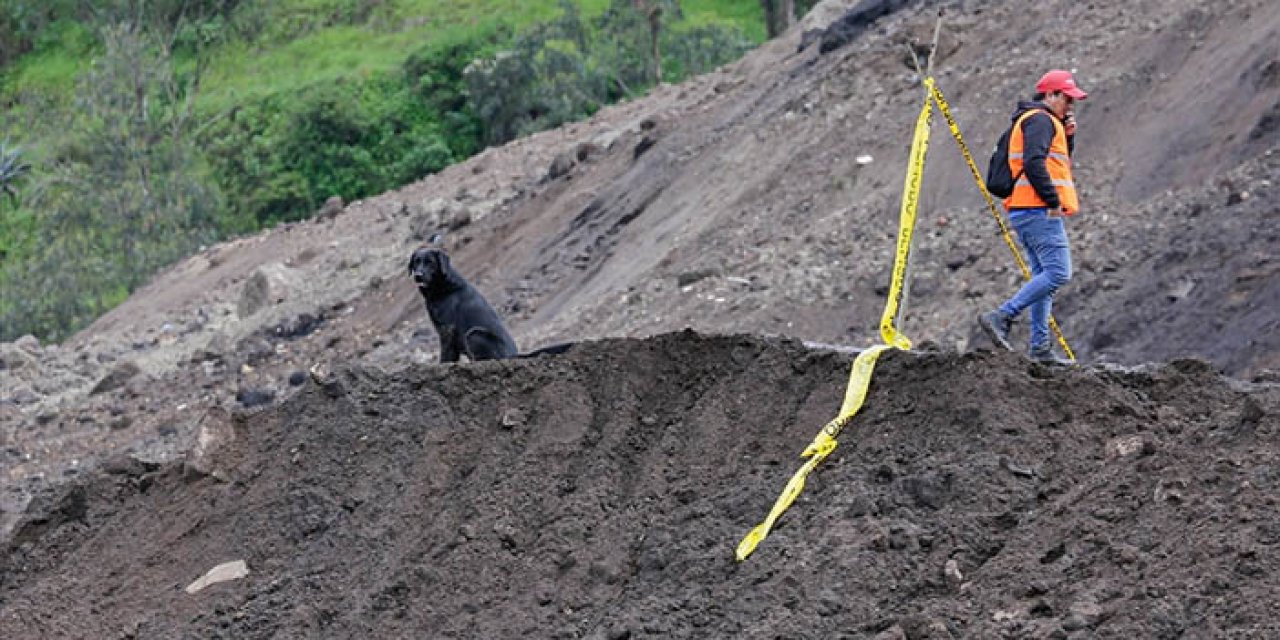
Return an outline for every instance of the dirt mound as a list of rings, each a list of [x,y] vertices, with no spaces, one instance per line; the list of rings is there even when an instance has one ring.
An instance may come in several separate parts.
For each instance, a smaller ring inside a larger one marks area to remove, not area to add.
[[[0,539],[38,486],[78,476],[104,457],[123,452],[162,462],[190,450],[208,412],[282,401],[294,393],[312,365],[361,363],[389,370],[434,361],[437,346],[417,292],[403,271],[410,251],[433,233],[443,230],[454,263],[503,315],[522,349],[584,338],[642,337],[690,327],[706,333],[775,335],[828,344],[863,345],[874,339],[886,286],[910,130],[921,96],[905,45],[931,40],[939,6],[947,8],[934,68],[975,153],[983,150],[1006,124],[1010,107],[1045,66],[1071,67],[1092,96],[1081,107],[1076,161],[1085,209],[1069,226],[1076,276],[1057,298],[1058,319],[1082,360],[1128,364],[1196,356],[1241,379],[1274,377],[1280,366],[1280,224],[1280,129],[1274,107],[1280,99],[1280,4],[1263,0],[1221,3],[1210,13],[1197,0],[1125,3],[867,2],[893,8],[839,49],[798,48],[803,36],[857,3],[831,0],[794,30],[731,64],[683,84],[658,86],[649,96],[603,109],[589,120],[514,141],[394,192],[348,204],[340,213],[219,244],[173,266],[82,333],[57,346],[26,339],[0,347]],[[1010,294],[1020,280],[954,144],[936,123],[923,188],[906,332],[960,352],[984,345],[972,319]],[[574,159],[548,178],[557,157]]]
[[[1005,353],[892,352],[881,359],[865,408],[770,538],[742,565],[731,557],[738,540],[760,520],[799,461],[797,454],[838,407],[851,357],[785,340],[683,333],[586,343],[562,356],[516,361],[415,367],[395,375],[360,369],[337,372],[275,407],[233,419],[239,445],[211,477],[179,462],[159,467],[122,459],[39,502],[16,532],[0,566],[0,637],[377,637],[498,638],[778,637],[991,638],[1114,636],[1145,637],[1262,637],[1273,633],[1280,520],[1273,498],[1280,489],[1280,387],[1232,382],[1197,360],[1136,369],[1042,367]],[[244,559],[249,575],[190,595],[183,589],[217,564]]]
[[[178,263],[79,335],[57,346],[27,338],[0,346],[0,568],[0,637],[684,637],[1258,637],[1278,634],[1266,608],[1275,599],[1276,387],[1280,365],[1280,119],[1279,4],[1265,0],[1233,2],[1035,3],[901,2],[849,42],[824,54],[797,30],[710,74],[601,111],[589,120],[515,141],[394,192],[350,204],[338,214],[218,245]],[[883,359],[867,407],[770,540],[743,566],[731,561],[734,544],[764,516],[816,430],[837,411],[851,355],[803,348],[802,342],[861,346],[874,338],[886,290],[910,129],[922,95],[905,50],[928,39],[945,4],[937,78],[976,153],[996,138],[1012,104],[1047,65],[1073,69],[1092,97],[1082,105],[1076,163],[1085,211],[1069,223],[1076,273],[1054,308],[1087,368],[1055,371],[985,352],[972,318],[1012,292],[1020,279],[946,130],[936,124],[922,197],[905,330],[924,350]],[[403,270],[412,248],[442,229],[454,263],[503,315],[522,350],[569,340],[610,338],[550,359],[441,367],[420,298]],[[214,567],[243,559],[249,575],[188,595],[183,589]],[[33,492],[67,483],[28,507]],[[688,327],[719,338],[668,333]]]

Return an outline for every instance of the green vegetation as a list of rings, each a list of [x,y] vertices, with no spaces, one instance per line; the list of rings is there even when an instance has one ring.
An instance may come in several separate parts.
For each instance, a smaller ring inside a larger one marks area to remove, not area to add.
[[[738,0],[597,0],[545,2],[506,0],[0,0],[0,141],[0,195],[0,230],[0,341],[30,333],[55,341],[80,328],[146,282],[156,270],[207,243],[284,221],[306,218],[331,194],[350,200],[377,194],[431,174],[490,145],[587,116],[607,103],[644,93],[657,79],[674,82],[737,58],[765,34],[760,4]]]

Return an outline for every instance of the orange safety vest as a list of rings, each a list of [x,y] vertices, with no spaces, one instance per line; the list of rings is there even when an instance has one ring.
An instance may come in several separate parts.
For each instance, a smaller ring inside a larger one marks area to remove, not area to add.
[[[1044,163],[1059,197],[1060,203],[1066,210],[1067,215],[1073,215],[1079,211],[1079,202],[1071,171],[1071,163],[1065,130],[1058,118],[1049,113],[1055,132]],[[1012,194],[1004,200],[1005,209],[1047,207],[1047,203],[1041,198],[1025,175],[1023,163],[1024,142],[1022,126],[1026,119],[1038,113],[1048,113],[1038,109],[1031,109],[1017,118],[1011,133],[1009,143],[1009,163],[1012,175],[1019,176],[1015,184]]]

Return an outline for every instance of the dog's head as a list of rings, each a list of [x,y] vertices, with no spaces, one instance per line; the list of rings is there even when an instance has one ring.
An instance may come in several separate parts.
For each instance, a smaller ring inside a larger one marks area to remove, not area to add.
[[[414,280],[420,290],[429,290],[446,285],[450,275],[449,257],[441,250],[424,247],[416,250],[411,256],[408,267],[409,274]]]

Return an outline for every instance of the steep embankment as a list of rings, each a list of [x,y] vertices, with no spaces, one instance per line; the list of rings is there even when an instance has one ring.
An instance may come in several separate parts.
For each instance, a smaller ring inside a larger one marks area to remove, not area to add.
[[[395,376],[357,369],[316,384],[277,407],[219,426],[237,439],[201,459],[214,477],[187,468],[119,462],[42,504],[4,553],[0,584],[0,634],[6,637],[540,637],[544,638],[743,637],[1023,638],[1066,633],[1138,637],[1262,637],[1277,631],[1270,608],[1279,593],[1273,549],[1280,536],[1273,496],[1280,487],[1280,387],[1233,384],[1195,360],[1133,370],[1042,368],[1010,355],[895,352],[883,357],[864,411],[770,539],[743,565],[731,558],[734,545],[764,514],[799,461],[797,454],[838,406],[850,357],[751,336],[707,337],[686,333],[584,344],[564,356],[498,363],[417,367]],[[182,589],[217,563],[245,559],[249,576],[190,595]]]
[[[1077,277],[1059,298],[1060,320],[1083,358],[1134,364],[1197,355],[1213,362],[1051,371],[981,351],[971,317],[1016,288],[1018,278],[945,131],[935,128],[905,332],[934,351],[889,356],[877,376],[867,410],[773,537],[745,566],[731,563],[732,545],[764,515],[810,438],[838,407],[849,358],[760,337],[701,339],[664,332],[751,333],[838,344],[872,341],[885,292],[909,129],[921,97],[903,43],[931,36],[936,3],[914,2],[826,56],[791,34],[712,74],[485,153],[420,182],[317,219],[216,246],[179,264],[65,345],[0,344],[0,533],[19,518],[29,492],[64,477],[80,488],[33,507],[3,562],[3,633],[68,636],[397,636],[422,628],[454,636],[737,636],[1034,637],[1064,631],[1136,636],[1267,636],[1273,590],[1276,392],[1218,378],[1212,368],[1243,379],[1274,380],[1280,356],[1277,116],[1280,4],[1256,0],[1215,5],[1183,1],[1126,3],[948,3],[938,75],[976,152],[1002,128],[1009,105],[1046,66],[1072,67],[1093,96],[1082,108],[1078,165],[1087,211],[1071,223]],[[455,265],[502,311],[522,347],[605,336],[619,337],[549,360],[434,367],[435,339],[403,267],[411,248],[442,228]],[[121,452],[153,460],[182,459],[200,432],[240,434],[228,451],[191,454],[212,475],[118,458],[98,473],[97,459]],[[180,589],[219,561],[247,559],[250,577],[188,597]],[[313,364],[339,371],[344,391],[333,394],[306,381]],[[264,402],[266,412],[235,421],[227,411]]]
[[[909,130],[922,96],[904,57],[906,41],[928,41],[935,25],[937,3],[907,2],[843,47],[821,56],[815,44],[798,51],[802,28],[767,44],[740,61],[682,85],[660,87],[644,99],[604,109],[590,120],[516,141],[392,193],[355,203],[312,220],[219,245],[176,265],[65,345],[0,344],[0,450],[9,483],[0,499],[0,531],[39,477],[58,477],[112,450],[165,458],[186,448],[205,410],[293,394],[298,373],[319,362],[394,368],[433,360],[436,342],[403,265],[412,247],[443,228],[455,264],[500,309],[521,346],[609,336],[641,336],[688,327],[715,333],[749,332],[837,344],[873,341],[887,278]],[[1275,302],[1280,281],[1278,221],[1280,61],[1275,45],[1280,5],[1260,0],[1223,4],[1211,14],[1190,1],[1130,4],[949,3],[934,68],[976,152],[1003,127],[1010,105],[1047,66],[1070,66],[1093,95],[1081,108],[1078,165],[1087,211],[1070,225],[1077,276],[1059,297],[1059,319],[1083,359],[1133,364],[1194,355],[1244,379],[1280,366]],[[926,173],[907,328],[913,337],[962,351],[983,346],[972,317],[1012,292],[1020,279],[947,133],[937,126]],[[1014,50],[1062,52],[1051,56],[1010,55]]]

